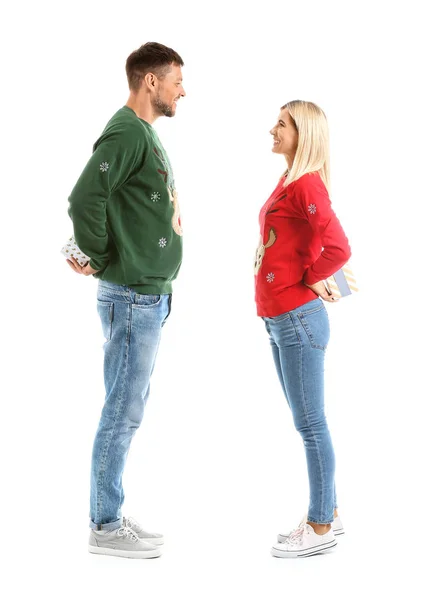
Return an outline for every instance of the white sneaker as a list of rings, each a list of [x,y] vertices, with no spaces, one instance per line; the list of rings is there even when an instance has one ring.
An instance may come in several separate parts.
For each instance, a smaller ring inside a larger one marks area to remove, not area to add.
[[[341,520],[339,516],[336,516],[332,524],[332,529],[335,536],[343,535],[345,533],[343,525]],[[277,543],[284,543],[292,533],[291,531],[289,534],[278,534],[277,539]],[[307,521],[307,515],[305,515],[299,525],[298,528],[302,527]]]
[[[155,558],[161,556],[161,549],[149,543],[140,540],[136,533],[128,527],[124,526],[120,528],[110,531],[103,531],[99,532],[91,530],[88,549],[90,553],[116,556],[128,558]]]
[[[123,517],[123,525],[128,527],[134,531],[141,541],[147,542],[157,546],[164,544],[164,535],[157,533],[152,533],[145,531],[137,521],[131,517]]]
[[[337,541],[333,532],[332,527],[326,534],[320,535],[316,534],[311,526],[306,523],[293,532],[289,536],[284,543],[275,544],[272,548],[271,553],[273,557],[289,558],[306,557],[324,553],[337,545]]]

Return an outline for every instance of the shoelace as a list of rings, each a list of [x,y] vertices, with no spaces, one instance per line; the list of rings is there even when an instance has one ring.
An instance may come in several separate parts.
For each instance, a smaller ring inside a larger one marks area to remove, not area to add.
[[[287,537],[287,539],[297,531],[302,528],[304,527],[307,522],[307,514],[305,514],[299,523],[296,529],[292,530],[290,533]]]
[[[127,517],[125,520],[126,526],[130,528],[137,527],[140,529],[142,529],[142,528],[138,522],[134,519],[131,517]]]
[[[135,532],[130,527],[126,526],[119,528],[117,532],[117,535],[121,537],[127,537],[131,539],[133,541],[139,541],[139,538]]]
[[[286,542],[287,543],[291,545],[302,545],[304,533],[307,532],[308,528],[307,524],[302,524],[304,525],[300,525],[297,529],[293,531],[287,539]]]

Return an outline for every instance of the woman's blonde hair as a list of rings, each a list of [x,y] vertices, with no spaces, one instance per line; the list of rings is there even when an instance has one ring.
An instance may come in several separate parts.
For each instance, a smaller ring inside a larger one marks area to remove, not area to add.
[[[327,120],[323,111],[315,103],[299,100],[294,100],[284,105],[281,109],[287,109],[294,123],[298,133],[298,144],[292,167],[290,171],[286,171],[287,177],[284,185],[286,186],[295,181],[307,173],[318,172],[328,191],[330,188],[330,165],[329,142],[329,134]]]

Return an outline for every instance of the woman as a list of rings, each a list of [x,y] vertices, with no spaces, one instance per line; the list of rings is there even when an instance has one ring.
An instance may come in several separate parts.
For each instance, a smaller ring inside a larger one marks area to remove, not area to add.
[[[347,238],[332,208],[328,193],[329,185],[329,147],[327,122],[323,111],[313,103],[302,101],[293,101],[282,107],[277,123],[271,131],[274,140],[272,152],[285,156],[288,167],[271,196],[260,212],[260,243],[256,256],[255,268],[257,313],[263,318],[268,334],[279,379],[292,413],[295,426],[303,438],[306,453],[310,490],[310,503],[307,515],[296,530],[288,535],[280,534],[272,552],[274,557],[300,557],[325,552],[337,544],[335,534],[344,533],[337,511],[334,479],[335,461],[333,448],[324,412],[324,356],[329,338],[329,323],[326,309],[322,301],[334,302],[338,299],[325,288],[324,281],[347,262],[351,253]]]

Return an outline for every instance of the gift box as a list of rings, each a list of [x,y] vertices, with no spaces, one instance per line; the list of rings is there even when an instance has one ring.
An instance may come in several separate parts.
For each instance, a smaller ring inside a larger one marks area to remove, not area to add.
[[[341,268],[341,269],[325,280],[325,284],[328,290],[334,293],[335,295],[343,297],[359,291],[356,282],[354,275],[348,263]]]
[[[61,249],[61,253],[68,258],[72,257],[78,262],[80,266],[84,267],[89,263],[90,257],[84,254],[76,244],[74,236],[71,236],[65,246]]]

